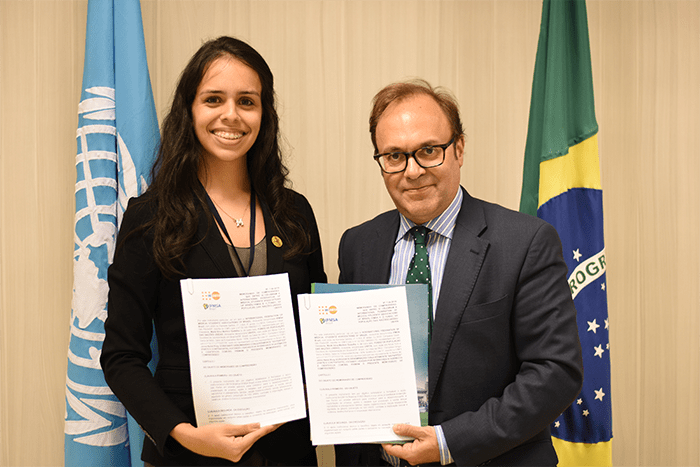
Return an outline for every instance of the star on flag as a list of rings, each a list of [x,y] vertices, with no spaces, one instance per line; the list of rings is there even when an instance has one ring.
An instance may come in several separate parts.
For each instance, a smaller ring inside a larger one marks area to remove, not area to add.
[[[577,262],[581,260],[580,259],[582,255],[579,250],[581,249],[575,249],[577,250],[573,250],[573,256],[574,258]]]
[[[588,331],[593,331],[594,333],[594,335],[597,331],[597,328],[601,326],[597,324],[596,319],[592,320],[594,321],[587,321],[587,322],[589,326],[587,330]]]
[[[594,391],[596,394],[595,398],[596,400],[600,400],[602,402],[605,395],[604,391],[603,393],[603,389],[602,387],[598,390],[594,390]]]
[[[596,356],[602,359],[603,354],[604,352],[604,348],[603,350],[602,345],[597,345],[599,346],[594,347],[595,351],[595,356]]]

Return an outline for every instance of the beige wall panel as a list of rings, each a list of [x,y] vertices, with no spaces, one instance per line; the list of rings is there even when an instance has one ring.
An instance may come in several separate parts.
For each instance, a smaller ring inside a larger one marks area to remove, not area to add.
[[[613,427],[614,434],[613,457],[615,465],[698,465],[698,413],[698,290],[698,183],[699,170],[697,153],[700,110],[700,4],[696,2],[630,2],[588,1],[598,121],[600,125],[600,147],[605,209],[609,304],[611,319]]]
[[[318,217],[329,281],[337,281],[336,252],[342,231],[392,207],[375,163],[367,126],[371,98],[386,83],[418,75],[452,90],[460,102],[467,141],[462,181],[473,195],[518,209],[522,166],[541,10],[541,0],[344,1],[298,0],[141,0],[145,37],[156,108],[160,121],[167,112],[175,83],[188,59],[204,40],[228,33],[250,42],[267,60],[274,73],[293,186],[308,197]],[[693,0],[588,0],[589,22],[604,196],[612,366],[614,465],[700,465],[700,246],[700,157],[700,2]],[[62,465],[63,456],[64,387],[72,280],[75,132],[82,71],[87,0],[0,0],[0,465]]]
[[[76,48],[81,26],[75,22],[76,6],[74,2],[25,1],[1,1],[0,6],[0,204],[0,315],[2,322],[0,353],[0,421],[0,460],[3,465],[59,465],[63,459],[62,431],[64,415],[64,391],[69,318],[71,302],[73,201],[76,113],[82,63],[77,60],[82,51]]]
[[[640,225],[639,219],[641,199],[637,197],[644,185],[639,174],[641,163],[631,163],[624,154],[643,154],[637,123],[628,119],[637,117],[637,78],[634,61],[638,59],[636,7],[626,8],[622,2],[589,3],[589,21],[597,116],[600,127],[599,144],[604,201],[605,227],[608,271],[607,287],[609,300],[612,378],[613,430],[614,440],[613,447],[614,465],[641,465],[639,430],[641,415],[639,399],[642,388],[635,376],[639,373],[642,364],[641,351],[642,344],[638,339],[641,327],[640,253],[636,248]],[[618,440],[623,440],[628,449],[620,449]],[[609,101],[616,105],[605,105]]]
[[[675,444],[677,451],[686,454],[688,463],[698,463],[700,458],[700,398],[697,391],[700,386],[700,292],[700,247],[698,240],[700,233],[700,183],[700,158],[698,154],[700,147],[700,68],[700,2],[686,2],[678,6],[678,36],[674,42],[674,47],[677,51],[678,59],[675,70],[675,85],[679,91],[676,98],[679,105],[676,131],[678,146],[674,154],[678,161],[673,168],[678,179],[679,190],[673,202],[678,203],[677,217],[679,237],[677,253],[678,263],[678,281],[674,289],[679,297],[678,312],[674,314],[674,324],[679,333],[676,343],[676,356],[680,368],[675,396],[678,403],[676,409],[679,430],[696,436],[676,437]]]

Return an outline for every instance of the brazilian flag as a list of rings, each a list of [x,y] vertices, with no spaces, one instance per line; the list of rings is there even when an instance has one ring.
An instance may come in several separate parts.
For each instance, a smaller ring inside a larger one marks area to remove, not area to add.
[[[559,458],[559,466],[612,466],[611,443],[612,439],[609,329],[603,219],[603,208],[597,135],[586,7],[584,0],[544,0],[532,92],[524,165],[520,210],[544,219],[556,228],[562,241],[563,252],[568,268],[568,281],[577,312],[578,330],[583,351],[584,375],[583,387],[575,402],[552,424],[553,442]]]

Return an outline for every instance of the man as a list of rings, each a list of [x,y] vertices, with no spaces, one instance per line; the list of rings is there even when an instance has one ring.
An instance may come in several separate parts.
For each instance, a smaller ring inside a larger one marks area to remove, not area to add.
[[[339,246],[340,283],[406,283],[415,249],[414,237],[422,253],[425,249],[412,227],[427,226],[427,250],[432,297],[433,319],[429,357],[429,426],[394,425],[395,433],[416,438],[405,445],[361,446],[336,446],[337,465],[398,464],[400,458],[413,465],[431,463],[466,465],[557,465],[557,457],[552,445],[549,426],[570,404],[581,389],[583,372],[574,305],[569,291],[560,241],[554,227],[537,218],[519,213],[471,197],[459,184],[465,141],[457,104],[451,95],[422,81],[391,84],[375,95],[370,121],[370,132],[386,188],[397,208],[345,232]]]

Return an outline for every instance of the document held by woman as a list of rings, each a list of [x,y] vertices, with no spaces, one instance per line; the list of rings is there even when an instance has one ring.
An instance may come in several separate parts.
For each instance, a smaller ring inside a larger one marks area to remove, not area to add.
[[[303,384],[288,275],[284,274],[218,279],[184,279],[181,283],[195,410],[198,425],[217,423],[243,424],[256,422],[267,425],[304,418],[306,414]]]

